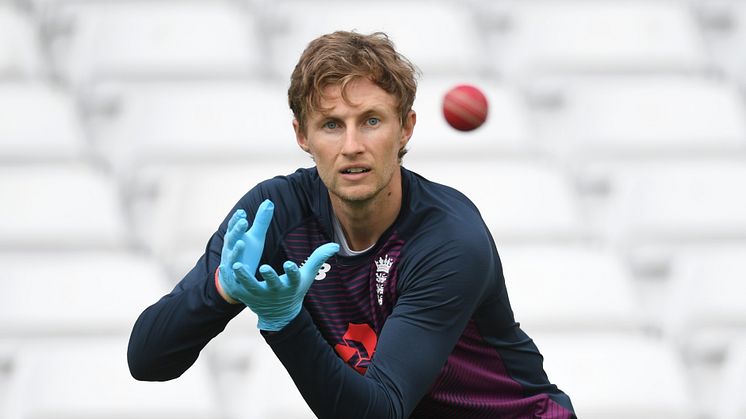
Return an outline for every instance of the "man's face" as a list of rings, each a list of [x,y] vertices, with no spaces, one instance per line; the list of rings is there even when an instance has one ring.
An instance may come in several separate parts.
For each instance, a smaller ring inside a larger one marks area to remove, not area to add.
[[[293,123],[298,143],[302,149],[310,153],[315,161],[320,177],[334,198],[348,203],[369,201],[386,194],[393,187],[400,188],[399,152],[406,144],[411,136],[416,117],[412,110],[402,126],[394,97],[367,79],[358,79],[347,85],[348,104],[341,98],[341,86],[330,86],[326,88],[320,104],[324,112],[316,111],[309,114],[306,123],[306,133],[301,132],[297,120]]]

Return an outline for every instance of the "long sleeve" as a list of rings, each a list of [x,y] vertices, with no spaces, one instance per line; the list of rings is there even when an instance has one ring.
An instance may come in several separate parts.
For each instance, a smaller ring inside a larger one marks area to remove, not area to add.
[[[242,304],[230,304],[221,297],[216,288],[214,275],[220,263],[223,241],[228,222],[235,211],[240,208],[246,211],[248,222],[252,223],[257,209],[263,200],[269,198],[282,202],[295,196],[284,177],[275,179],[258,184],[246,193],[227,214],[218,228],[208,241],[204,254],[173,290],[143,312],[135,322],[130,338],[127,355],[131,374],[138,380],[159,381],[168,380],[178,377],[192,365],[209,341],[224,330],[228,322],[246,307]],[[268,253],[273,254],[277,247],[275,238],[285,223],[282,208],[277,208],[268,232],[262,261],[267,263]]]
[[[228,322],[244,308],[243,304],[233,305],[226,302],[219,294],[214,284],[214,273],[219,263],[219,251],[217,260],[211,260],[210,256],[218,242],[216,234],[211,241],[206,254],[176,287],[173,291],[146,309],[138,318],[131,333],[127,354],[130,371],[133,377],[139,380],[154,381],[163,381],[178,377],[195,362],[200,352],[211,339],[224,330]]]

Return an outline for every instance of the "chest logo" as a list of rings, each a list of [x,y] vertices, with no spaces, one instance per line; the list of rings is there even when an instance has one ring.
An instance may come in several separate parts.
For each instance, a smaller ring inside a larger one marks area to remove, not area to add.
[[[331,265],[330,264],[325,262],[326,263],[323,263],[314,279],[318,281],[325,279],[327,274],[331,269]]]
[[[329,263],[325,262],[321,266],[314,279],[318,281],[322,280],[326,278],[327,274],[331,269],[331,265]],[[301,267],[302,267],[307,263],[308,259],[305,259],[300,266]]]
[[[389,273],[392,266],[395,261],[387,255],[380,258],[375,262],[376,268],[376,272],[375,276],[376,282],[376,291],[377,301],[380,307],[383,303],[383,296],[384,286],[388,278]]]

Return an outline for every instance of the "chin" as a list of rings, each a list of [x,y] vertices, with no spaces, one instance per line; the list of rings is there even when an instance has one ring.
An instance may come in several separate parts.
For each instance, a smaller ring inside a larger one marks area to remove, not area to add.
[[[377,191],[373,191],[368,188],[344,188],[340,190],[336,190],[332,191],[333,194],[343,201],[354,203],[361,203],[369,201],[377,195]]]

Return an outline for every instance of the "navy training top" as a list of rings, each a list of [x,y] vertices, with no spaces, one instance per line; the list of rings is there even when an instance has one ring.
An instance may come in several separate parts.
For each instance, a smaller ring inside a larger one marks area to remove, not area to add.
[[[495,244],[476,207],[460,191],[432,182],[402,167],[403,202],[399,216],[373,247],[359,256],[332,256],[322,267],[307,294],[300,314],[282,331],[262,334],[295,382],[302,395],[318,418],[575,418],[570,398],[548,380],[538,348],[514,321]],[[201,350],[244,308],[244,304],[230,305],[217,292],[214,279],[219,263],[227,223],[234,211],[243,207],[250,223],[260,203],[267,198],[275,203],[274,215],[269,228],[261,261],[279,270],[287,259],[301,265],[317,246],[333,241],[332,210],[327,191],[314,167],[262,182],[242,197],[210,239],[205,254],[173,290],[143,312],[133,327],[127,355],[131,373],[136,379],[158,381],[177,378],[195,362]]]

